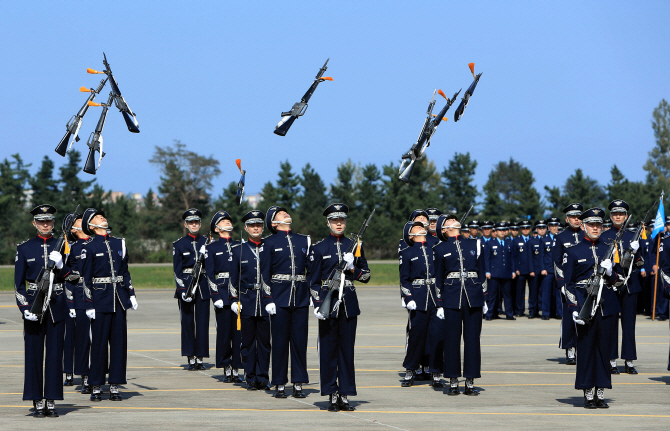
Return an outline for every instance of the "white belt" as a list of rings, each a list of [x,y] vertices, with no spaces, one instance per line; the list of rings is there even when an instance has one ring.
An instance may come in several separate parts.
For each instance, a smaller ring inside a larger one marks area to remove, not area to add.
[[[216,279],[226,279],[230,277],[229,272],[220,272],[216,274]]]
[[[94,277],[93,279],[93,283],[96,284],[103,284],[118,283],[123,281],[123,277],[121,276],[118,276],[114,277]]]
[[[182,270],[182,273],[187,274],[191,274],[193,272],[193,268],[186,268]]]
[[[459,279],[461,278],[461,274],[463,274],[463,278],[478,278],[479,274],[476,272],[462,272],[464,273],[458,272],[452,272],[447,275],[447,279]]]
[[[592,279],[588,279],[584,280],[578,281],[575,283],[578,287],[582,288],[585,288],[586,285],[590,284],[591,280]]]
[[[428,285],[435,284],[435,278],[431,278],[429,279],[416,279],[412,281],[412,285]]]
[[[38,286],[37,285],[36,283],[30,283],[29,281],[28,285],[28,289],[26,290],[36,290]],[[53,290],[58,291],[62,290],[62,284],[60,283],[56,283],[58,284],[53,284]]]
[[[352,281],[350,280],[345,280],[344,286],[352,286],[354,285]],[[322,287],[328,287],[327,283],[326,285],[325,283],[325,279],[322,283]]]
[[[304,275],[298,275],[292,276],[289,274],[275,274],[271,277],[272,281],[295,281],[302,282],[306,281],[306,276]]]

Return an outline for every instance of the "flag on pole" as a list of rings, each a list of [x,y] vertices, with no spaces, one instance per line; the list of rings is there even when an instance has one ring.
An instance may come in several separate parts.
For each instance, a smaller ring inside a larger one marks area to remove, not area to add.
[[[657,233],[663,232],[665,228],[665,218],[663,202],[663,192],[661,195],[658,209],[654,223],[652,232],[651,237],[653,239],[659,234]]]

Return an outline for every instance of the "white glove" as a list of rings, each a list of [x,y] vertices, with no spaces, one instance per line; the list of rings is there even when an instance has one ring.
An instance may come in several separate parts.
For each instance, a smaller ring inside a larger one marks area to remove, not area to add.
[[[346,270],[353,270],[354,268],[353,261],[354,263],[354,257],[352,253],[345,253],[343,256],[343,260],[348,263],[345,269]]]
[[[69,317],[72,318],[76,318],[76,310],[74,309],[70,309],[69,312]]]
[[[217,308],[223,308],[224,305],[222,300],[220,299],[216,301],[212,304]]]
[[[200,249],[199,250],[199,254],[206,254],[206,245],[202,245]]]
[[[319,312],[319,308],[316,308],[314,311],[314,315],[320,320],[325,320],[325,317]]]
[[[131,296],[130,295],[130,299],[132,307],[133,310],[137,310],[138,306],[138,303],[136,299],[135,295]]]
[[[58,252],[54,250],[55,251],[51,251],[49,255],[49,259],[53,261],[55,263],[55,267],[60,270],[63,266],[63,262],[62,255]]]
[[[484,302],[483,309],[483,314],[485,315],[488,311],[488,306],[486,302]]]
[[[87,309],[86,312],[87,317],[92,320],[95,319],[95,309]]]
[[[579,314],[577,311],[573,311],[573,320],[576,324],[581,325],[585,325],[585,323],[583,320],[579,319]]]
[[[32,313],[28,310],[24,310],[24,315],[26,320],[35,321],[39,320],[38,319],[36,315]]]
[[[416,304],[414,300],[411,300],[408,304],[407,302],[406,308],[411,311],[416,310]]]
[[[240,302],[238,305],[238,302],[233,302],[231,305],[231,309],[236,315],[240,313],[242,306]]]
[[[186,297],[186,293],[184,292],[182,292],[181,297],[184,302],[190,302],[194,299],[192,298],[188,298]]]
[[[275,315],[276,313],[276,308],[275,303],[268,303],[265,308],[266,312],[270,315]]]
[[[630,246],[634,254],[635,253],[638,251],[639,247],[639,242],[637,241],[632,241],[631,243],[630,241]]]
[[[437,308],[436,316],[441,320],[444,320],[445,318],[444,311],[443,307],[438,307],[440,308]]]
[[[610,259],[606,259],[601,262],[600,265],[602,267],[606,270],[606,274],[609,276],[613,275],[612,274],[612,262]]]

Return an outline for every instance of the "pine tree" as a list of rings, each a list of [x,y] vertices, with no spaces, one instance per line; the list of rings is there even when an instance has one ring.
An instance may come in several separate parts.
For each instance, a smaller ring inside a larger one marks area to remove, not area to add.
[[[329,233],[322,213],[328,203],[325,186],[319,174],[308,163],[302,170],[302,175],[300,181],[303,191],[297,199],[298,206],[296,212],[297,219],[294,223],[296,231],[305,234],[311,235],[314,240],[320,239]]]
[[[466,212],[475,202],[478,195],[477,187],[473,184],[477,164],[476,160],[472,160],[468,151],[466,154],[456,153],[449,163],[448,167],[443,170],[441,175],[442,179],[442,186],[441,191],[443,211],[452,212],[459,214]]]

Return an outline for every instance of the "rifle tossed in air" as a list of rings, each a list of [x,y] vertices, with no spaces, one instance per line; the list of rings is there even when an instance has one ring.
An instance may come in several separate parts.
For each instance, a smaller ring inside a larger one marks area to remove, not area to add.
[[[303,116],[308,106],[308,102],[319,84],[325,80],[333,81],[333,77],[323,77],[322,75],[326,72],[329,59],[327,60],[317,74],[314,81],[301,99],[301,101],[294,104],[290,111],[281,113],[282,118],[275,128],[274,133],[280,136],[285,136],[295,120],[299,117]]]
[[[191,299],[195,296],[195,292],[199,284],[199,280],[203,273],[203,269],[205,258],[205,253],[199,253],[195,264],[192,271],[192,277],[189,284],[184,297]],[[205,246],[211,244],[212,240],[212,233],[210,230]]]
[[[585,289],[586,293],[586,297],[583,305],[579,313],[578,318],[588,324],[595,314],[600,303],[602,288],[604,284],[605,268],[596,264],[595,272]],[[611,261],[616,250],[616,246],[622,239],[631,217],[630,215],[624,223],[611,243],[605,255],[601,261],[609,259]]]
[[[347,263],[343,258],[329,275],[325,283],[328,290],[320,307],[319,306],[319,311],[327,320],[331,315],[331,309],[337,315],[339,309],[339,305],[343,295],[343,289],[345,281],[345,270]],[[352,241],[350,246],[346,253],[353,253],[360,244],[362,238],[369,225],[371,219],[375,212],[375,208],[361,227],[358,233],[352,237]],[[338,291],[338,300],[335,306],[331,307],[334,291]]]
[[[632,249],[628,248],[623,252],[622,257],[620,261],[621,266],[625,272],[625,277],[624,284],[626,284],[631,274],[632,268],[634,261],[635,254]],[[648,224],[653,220],[654,214],[652,213],[658,202],[655,202],[646,214],[644,218],[640,223],[635,232],[633,237],[630,242],[634,242],[639,241],[643,231]]]
[[[41,323],[51,300],[55,275],[54,273],[55,261],[49,260],[45,268],[41,270],[36,280],[37,290],[36,296],[30,310],[31,313],[36,315],[40,323]],[[79,205],[78,205],[73,216],[64,220],[62,227],[63,233],[58,239],[53,250],[61,253],[65,245],[66,254],[69,254],[69,245],[66,238],[68,232],[70,232],[78,215]]]
[[[83,118],[87,111],[89,106],[89,102],[91,102],[95,99],[96,95],[100,93],[104,87],[108,79],[107,77],[101,81],[96,90],[92,88],[88,89],[83,86],[80,89],[81,92],[89,92],[91,93],[82,107],[69,121],[66,126],[67,131],[57,146],[55,150],[56,153],[64,157],[76,140],[77,143],[80,139],[78,133],[81,127]]]
[[[236,163],[240,171],[241,175],[241,177],[238,183],[238,188],[236,196],[236,202],[239,206],[240,205],[244,197],[245,181],[245,177],[246,171],[241,169],[241,159],[236,159]]]
[[[435,90],[427,110],[427,117],[417,140],[406,154],[402,155],[402,162],[399,171],[399,179],[407,183],[409,182],[416,161],[421,159],[426,149],[430,144],[430,141],[441,121],[447,122],[446,113],[456,99],[461,90],[455,93],[451,99],[447,98],[443,91],[441,90]],[[437,115],[432,114],[435,104],[435,94],[437,93],[446,99],[447,103]]]
[[[475,75],[474,72],[474,63],[469,63],[469,67],[472,73],[474,80],[470,86],[466,91],[461,101],[454,114],[454,121],[457,122],[463,117],[464,111],[468,104],[471,96],[472,96],[482,74],[482,73]]]
[[[88,102],[89,106],[103,107],[102,111],[94,132],[91,133],[87,142],[87,146],[89,147],[89,151],[83,171],[90,174],[95,174],[101,163],[102,158],[106,155],[103,150],[103,138],[102,134],[104,127],[108,110],[112,103],[114,96],[112,92],[110,92],[107,102],[108,103],[100,104],[90,101]],[[95,154],[96,150],[100,154],[97,165],[95,163]]]

